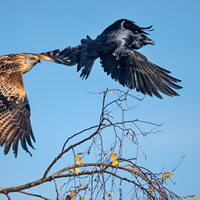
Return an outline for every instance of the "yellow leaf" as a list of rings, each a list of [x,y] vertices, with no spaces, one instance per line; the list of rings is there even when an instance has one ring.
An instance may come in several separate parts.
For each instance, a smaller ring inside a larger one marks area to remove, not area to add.
[[[75,168],[75,173],[79,174],[78,173],[80,172],[79,168]]]
[[[168,175],[165,173],[163,174],[162,175],[162,179],[163,179]]]
[[[119,162],[116,158],[114,161],[113,159],[112,165],[116,166],[117,164],[118,166]]]
[[[116,153],[111,153],[113,154],[110,154],[111,159],[114,160],[115,160],[115,159],[117,155]]]
[[[197,195],[193,195],[189,194],[191,195],[187,195],[187,197],[195,198],[196,196]]]
[[[137,166],[133,167],[133,171],[137,170],[136,169],[136,167]]]
[[[84,200],[83,197],[82,198],[80,194],[79,193],[80,200]]]
[[[154,192],[154,189],[149,189],[149,192]]]
[[[114,195],[113,194],[113,193],[109,192],[109,197]]]
[[[169,179],[173,174],[171,171],[168,176]]]
[[[81,159],[79,163],[78,161],[77,164],[81,164],[85,161]]]
[[[80,161],[81,159],[82,158],[78,155],[76,158],[76,161]]]
[[[115,92],[112,90],[111,89],[110,94],[113,94]]]

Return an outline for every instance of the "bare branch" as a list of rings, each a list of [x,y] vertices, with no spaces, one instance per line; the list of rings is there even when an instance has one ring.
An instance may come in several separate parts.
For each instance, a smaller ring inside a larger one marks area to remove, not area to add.
[[[145,199],[150,199],[154,200],[159,199],[165,200],[174,199],[181,199],[181,198],[165,187],[167,179],[162,179],[162,173],[154,173],[143,166],[138,166],[138,156],[140,151],[146,156],[139,142],[139,138],[151,134],[159,133],[162,124],[153,123],[137,119],[126,119],[126,113],[133,109],[136,106],[130,105],[134,100],[141,100],[129,94],[129,91],[125,92],[117,89],[107,90],[100,93],[90,93],[93,94],[103,95],[102,100],[101,110],[99,118],[99,123],[76,133],[69,137],[64,143],[59,154],[56,157],[49,165],[43,174],[42,178],[26,184],[18,186],[6,188],[0,188],[0,193],[5,194],[8,198],[10,200],[9,193],[14,192],[18,192],[48,200],[48,198],[22,191],[23,190],[37,186],[53,180],[54,182],[57,196],[56,200],[65,199],[71,200],[74,198],[83,195],[89,199],[105,199],[110,197],[115,192],[117,192],[120,200],[122,200],[124,196],[128,199],[140,199],[140,195]],[[63,166],[50,174],[50,171],[62,157],[70,152],[71,150],[75,159],[70,166]],[[88,157],[89,163],[77,162],[76,159],[76,155]],[[136,149],[134,154],[131,158],[127,158],[125,148]],[[114,165],[110,155],[111,153],[116,153],[116,158],[119,163],[118,165]],[[66,180],[59,192],[57,182],[61,178]],[[84,137],[69,145],[70,140],[84,134]],[[85,143],[87,147],[80,153],[77,147],[82,145]],[[123,185],[128,183],[129,191],[124,195]],[[147,131],[143,131],[142,125],[150,127]],[[112,138],[109,142],[107,139],[107,133]],[[173,169],[173,173],[178,168],[182,161],[182,159],[177,167]],[[61,191],[65,190],[63,198]],[[78,168],[79,173],[74,170]],[[112,100],[107,102],[107,98]]]
[[[6,197],[7,195],[8,200],[12,200],[11,199],[7,193],[3,193],[5,194]]]
[[[18,191],[21,193],[32,196],[38,197],[45,200],[51,200],[51,199],[44,197],[40,195],[29,193],[22,191]]]

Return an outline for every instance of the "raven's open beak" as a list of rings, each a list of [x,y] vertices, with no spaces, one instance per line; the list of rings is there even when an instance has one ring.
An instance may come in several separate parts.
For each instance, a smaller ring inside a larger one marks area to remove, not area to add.
[[[145,44],[149,44],[154,45],[155,44],[155,40],[154,42],[153,40],[148,38],[147,36],[144,41]]]

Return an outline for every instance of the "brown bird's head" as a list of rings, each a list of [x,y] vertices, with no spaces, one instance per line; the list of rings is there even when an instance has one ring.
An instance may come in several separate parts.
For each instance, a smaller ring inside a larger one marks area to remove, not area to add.
[[[25,70],[24,68],[23,73],[25,73],[29,71],[31,69],[39,62],[40,64],[40,59],[37,55],[33,54],[25,54],[25,59],[26,65],[27,63]]]

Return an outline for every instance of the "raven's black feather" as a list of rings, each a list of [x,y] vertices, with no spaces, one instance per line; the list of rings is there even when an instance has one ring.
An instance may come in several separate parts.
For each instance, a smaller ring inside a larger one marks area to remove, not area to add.
[[[158,98],[162,98],[158,91],[159,91],[169,96],[178,96],[180,95],[170,88],[181,89],[182,87],[174,84],[181,81],[175,78],[168,75],[171,72],[162,68],[148,61],[146,57],[137,51],[135,50],[139,49],[148,44],[154,44],[155,42],[147,37],[148,33],[145,31],[152,31],[152,26],[144,27],[140,27],[132,21],[124,19],[122,19],[115,22],[104,30],[96,39],[92,40],[88,35],[86,39],[81,39],[81,44],[75,48],[76,54],[72,48],[72,53],[69,52],[67,53],[76,57],[71,60],[78,62],[77,68],[77,72],[82,69],[81,77],[86,78],[89,76],[95,60],[99,57],[103,68],[107,75],[111,75],[111,78],[118,81],[121,85],[126,86],[131,89],[135,89],[139,92],[150,95],[150,96],[154,95],[158,97]],[[71,64],[72,66],[75,62],[72,62]]]

